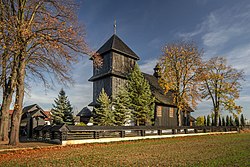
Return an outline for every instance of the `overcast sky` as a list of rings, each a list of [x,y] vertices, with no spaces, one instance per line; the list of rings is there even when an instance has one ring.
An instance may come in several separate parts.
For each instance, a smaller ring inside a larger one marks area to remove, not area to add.
[[[180,40],[193,40],[198,44],[199,48],[205,50],[204,59],[208,59],[214,56],[223,56],[227,58],[229,64],[238,69],[243,69],[245,72],[246,80],[242,83],[243,87],[238,104],[243,106],[243,114],[250,118],[250,59],[250,0],[167,0],[82,0],[79,12],[79,21],[85,25],[86,33],[86,39],[90,47],[94,50],[98,50],[113,34],[113,23],[116,18],[117,25],[117,34],[140,58],[139,64],[142,71],[151,74],[153,73],[153,69],[161,53],[161,49],[165,44]],[[24,106],[36,103],[46,110],[51,109],[54,98],[57,97],[59,90],[63,87],[65,90],[75,110],[80,110],[92,101],[92,83],[87,81],[92,75],[92,63],[87,56],[74,66],[73,75],[75,82],[74,86],[66,88],[61,85],[57,85],[53,90],[46,90],[39,84],[32,84],[25,98]],[[211,113],[212,106],[212,102],[201,102],[193,116],[206,115]],[[228,114],[225,110],[222,114]]]

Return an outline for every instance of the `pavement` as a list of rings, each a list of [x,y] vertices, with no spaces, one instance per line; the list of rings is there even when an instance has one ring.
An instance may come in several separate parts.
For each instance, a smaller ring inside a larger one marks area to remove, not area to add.
[[[231,131],[229,132],[219,132],[201,133],[197,133],[183,134],[163,135],[145,136],[133,137],[115,138],[108,138],[92,139],[76,140],[72,140],[62,141],[62,146],[70,145],[74,144],[78,144],[95,143],[106,143],[111,142],[128,141],[140,140],[151,139],[155,139],[168,138],[179,137],[196,136],[214,135],[223,134],[228,134],[239,133],[236,131]]]

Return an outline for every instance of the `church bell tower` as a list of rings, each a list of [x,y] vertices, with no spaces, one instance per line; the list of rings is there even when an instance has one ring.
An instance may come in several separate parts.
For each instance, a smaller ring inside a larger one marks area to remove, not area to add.
[[[112,100],[116,95],[119,90],[119,88],[123,86],[126,82],[128,74],[132,71],[136,62],[139,58],[119,37],[115,34],[114,33],[108,41],[96,52],[102,57],[103,61],[103,63],[101,67],[97,67],[93,66],[93,76],[88,80],[92,82],[93,82],[93,102],[88,105],[92,106],[96,106],[98,97],[103,87],[107,94],[111,99]]]

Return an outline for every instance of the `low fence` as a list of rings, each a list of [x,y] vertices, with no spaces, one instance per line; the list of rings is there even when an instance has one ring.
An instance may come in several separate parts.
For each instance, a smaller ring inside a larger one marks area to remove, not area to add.
[[[166,127],[164,126],[73,126],[65,124],[61,125],[49,126],[50,125],[43,126],[39,126],[34,129],[33,138],[40,140],[51,141],[56,141],[60,142],[68,140],[79,140],[90,139],[111,138],[119,138],[141,136],[159,135],[178,134],[198,133],[215,132],[239,131],[243,127],[233,126],[191,126],[193,127],[187,126]],[[250,127],[246,126],[246,128],[250,128]]]

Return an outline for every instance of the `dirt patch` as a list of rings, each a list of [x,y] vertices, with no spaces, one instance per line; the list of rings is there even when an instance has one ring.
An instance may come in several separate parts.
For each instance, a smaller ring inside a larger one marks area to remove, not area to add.
[[[29,148],[27,149],[38,148],[50,146],[55,146],[55,144],[40,142],[23,142],[16,146],[7,145],[9,144],[6,142],[0,142],[0,152],[4,150],[4,151],[13,150],[24,149]]]
[[[244,130],[240,130],[240,133],[250,133],[250,129],[242,129]]]

